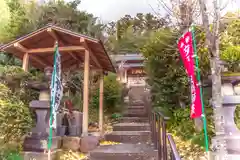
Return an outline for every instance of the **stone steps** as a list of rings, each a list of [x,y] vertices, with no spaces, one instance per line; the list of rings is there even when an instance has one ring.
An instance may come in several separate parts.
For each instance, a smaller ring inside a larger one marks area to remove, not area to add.
[[[140,108],[130,107],[132,108],[127,108],[125,112],[146,112],[146,109],[144,108]]]
[[[90,160],[158,160],[158,154],[151,144],[151,135],[150,126],[148,118],[147,110],[144,106],[143,102],[139,99],[138,101],[130,102],[129,106],[124,108],[127,109],[123,113],[123,117],[121,117],[119,123],[113,125],[113,132],[105,135],[105,140],[107,141],[120,142],[121,144],[114,145],[100,146],[96,149],[90,152],[89,156]],[[141,91],[136,92],[141,94]]]
[[[134,123],[132,122],[139,123],[147,123],[148,122],[148,118],[142,117],[121,117],[120,119],[120,123]]]
[[[123,115],[125,113],[134,113],[138,114],[145,113],[146,115],[147,112],[145,108],[139,108],[131,107],[133,108],[128,108],[124,113],[123,111]]]
[[[157,160],[158,158],[157,151],[153,151],[155,150],[150,146],[145,144],[117,144],[119,145],[100,146],[96,149],[94,151],[90,152],[90,157],[89,155],[90,160],[133,160]]]
[[[134,106],[128,106],[127,109],[145,109],[145,107],[141,105],[134,105],[136,106],[132,105]]]
[[[150,125],[147,123],[120,123],[113,125],[113,131],[150,131]]]
[[[147,117],[147,113],[146,112],[138,111],[140,112],[133,111],[127,110],[129,111],[125,111],[123,114],[123,117]]]
[[[134,102],[129,102],[128,105],[131,106],[144,106],[144,105],[143,101],[136,101]]]
[[[144,106],[130,106],[126,108],[125,112],[138,112],[136,113],[142,112],[146,112],[146,110]]]
[[[130,143],[134,144],[141,143],[149,143],[147,144],[151,143],[151,132],[149,131],[113,131],[113,132],[106,135],[105,136],[105,140],[107,141],[111,141],[125,143],[129,144]]]

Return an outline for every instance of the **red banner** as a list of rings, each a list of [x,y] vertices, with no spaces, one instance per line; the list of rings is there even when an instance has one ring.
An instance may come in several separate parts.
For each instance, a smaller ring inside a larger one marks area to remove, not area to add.
[[[193,43],[192,36],[191,32],[187,32],[179,39],[178,46],[184,65],[185,68],[189,78],[191,87],[191,118],[197,118],[201,116],[202,115],[202,111],[200,93],[200,87],[199,87],[195,76],[194,67],[194,60],[193,55],[194,57]]]

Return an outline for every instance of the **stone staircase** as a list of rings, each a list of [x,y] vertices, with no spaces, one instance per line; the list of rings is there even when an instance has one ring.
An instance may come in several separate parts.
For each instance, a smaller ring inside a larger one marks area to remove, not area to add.
[[[148,121],[146,108],[144,108],[143,104],[139,105],[134,105],[128,106],[123,114],[123,116],[120,120],[120,123],[113,125],[113,132],[109,134],[105,135],[105,140],[108,141],[120,142],[121,144],[105,146],[100,146],[96,149],[90,152],[90,160],[147,160],[158,160],[158,154],[156,150],[154,150],[151,144],[151,136],[150,125]]]

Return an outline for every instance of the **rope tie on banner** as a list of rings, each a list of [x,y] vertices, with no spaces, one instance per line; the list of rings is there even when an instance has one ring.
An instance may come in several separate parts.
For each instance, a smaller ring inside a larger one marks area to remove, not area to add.
[[[193,56],[192,54],[192,58],[199,58],[199,56],[198,56],[194,54]]]
[[[200,81],[199,83],[198,81],[197,86],[202,87],[202,83]]]

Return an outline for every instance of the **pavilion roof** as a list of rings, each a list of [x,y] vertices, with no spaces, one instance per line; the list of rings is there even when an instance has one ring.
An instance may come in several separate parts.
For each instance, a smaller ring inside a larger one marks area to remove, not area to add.
[[[27,53],[29,54],[29,64],[39,69],[43,69],[49,66],[53,66],[53,62],[54,48],[55,42],[58,41],[59,51],[61,55],[62,66],[63,70],[75,69],[82,68],[84,63],[84,56],[85,50],[89,51],[90,55],[90,69],[100,69],[106,71],[115,72],[115,69],[101,41],[97,39],[89,37],[88,36],[73,32],[69,30],[61,28],[57,26],[51,24],[46,26],[28,34],[13,41],[0,47],[0,50],[11,54],[19,59],[23,60],[24,54]]]

